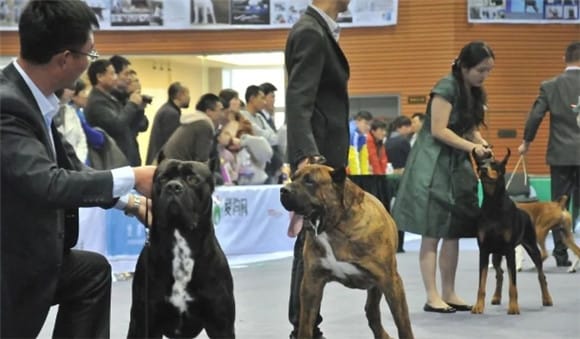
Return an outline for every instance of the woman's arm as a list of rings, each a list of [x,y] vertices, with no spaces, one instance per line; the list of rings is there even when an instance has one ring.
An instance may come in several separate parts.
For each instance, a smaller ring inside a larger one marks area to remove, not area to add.
[[[457,134],[447,127],[452,108],[452,104],[439,95],[435,95],[431,103],[431,132],[434,138],[452,147],[468,152],[474,150],[478,156],[482,157],[488,153],[488,152],[484,146],[478,143],[472,142],[464,138],[457,135]]]

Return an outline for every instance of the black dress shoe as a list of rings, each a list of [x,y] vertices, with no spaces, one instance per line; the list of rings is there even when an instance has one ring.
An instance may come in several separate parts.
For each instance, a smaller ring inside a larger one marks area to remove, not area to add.
[[[314,334],[313,339],[326,339],[326,338],[322,333],[320,330],[318,330],[314,332]],[[294,331],[290,333],[289,339],[297,339],[297,335],[295,331]]]
[[[557,267],[568,267],[572,265],[571,261],[566,258],[557,258],[556,256],[556,261]]]
[[[457,310],[453,307],[450,306],[441,308],[437,308],[433,307],[426,303],[424,306],[423,310],[426,312],[445,313],[455,313]]]
[[[457,311],[471,311],[473,306],[471,305],[463,305],[451,303],[447,302],[448,305],[453,308]]]

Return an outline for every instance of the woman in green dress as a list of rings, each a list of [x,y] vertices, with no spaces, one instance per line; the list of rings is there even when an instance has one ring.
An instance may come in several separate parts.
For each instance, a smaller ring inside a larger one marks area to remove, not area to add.
[[[431,91],[425,121],[407,161],[393,208],[393,215],[400,230],[422,235],[420,254],[420,268],[427,295],[427,301],[423,309],[429,312],[450,313],[470,310],[471,306],[455,293],[455,277],[458,259],[458,238],[475,236],[476,219],[479,213],[477,193],[477,179],[470,162],[470,154],[473,150],[479,158],[488,155],[492,152],[478,129],[484,124],[486,96],[482,86],[494,66],[494,54],[490,47],[483,42],[475,41],[464,46],[452,66],[452,72],[437,83]],[[439,261],[443,293],[438,292],[436,285],[437,249],[441,238],[442,240]]]

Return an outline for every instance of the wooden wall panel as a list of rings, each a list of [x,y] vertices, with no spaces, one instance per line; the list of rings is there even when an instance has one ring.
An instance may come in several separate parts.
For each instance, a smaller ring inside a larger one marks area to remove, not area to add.
[[[466,16],[466,1],[439,0],[425,1],[414,0],[410,1],[399,1],[399,23],[394,27],[344,29],[341,35],[341,43],[351,65],[350,93],[354,95],[385,94],[397,94],[401,96],[402,113],[408,115],[425,109],[425,104],[407,104],[407,97],[411,95],[427,95],[436,81],[450,71],[450,64],[463,45],[470,40],[486,40],[496,53],[496,67],[486,84],[489,96],[488,128],[483,133],[496,148],[498,154],[503,155],[503,146],[510,146],[514,153],[520,142],[526,115],[536,96],[540,82],[562,71],[564,66],[562,59],[563,52],[568,42],[580,38],[580,25],[544,25],[468,24]],[[281,51],[284,47],[288,30],[188,31],[96,32],[96,48],[103,54],[203,54],[231,52]],[[532,147],[529,162],[529,172],[535,174],[545,174],[549,171],[544,162],[548,125],[548,121],[544,121]],[[18,51],[17,36],[15,32],[0,32],[0,55],[16,55]],[[505,127],[515,128],[518,134],[515,139],[497,139],[497,129]]]

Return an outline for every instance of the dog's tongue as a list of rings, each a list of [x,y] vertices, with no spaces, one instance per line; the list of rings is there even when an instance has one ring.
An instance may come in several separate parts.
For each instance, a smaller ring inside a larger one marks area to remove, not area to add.
[[[290,212],[290,223],[289,223],[287,235],[292,238],[296,237],[302,228],[303,226],[303,216],[295,213],[296,212]]]

